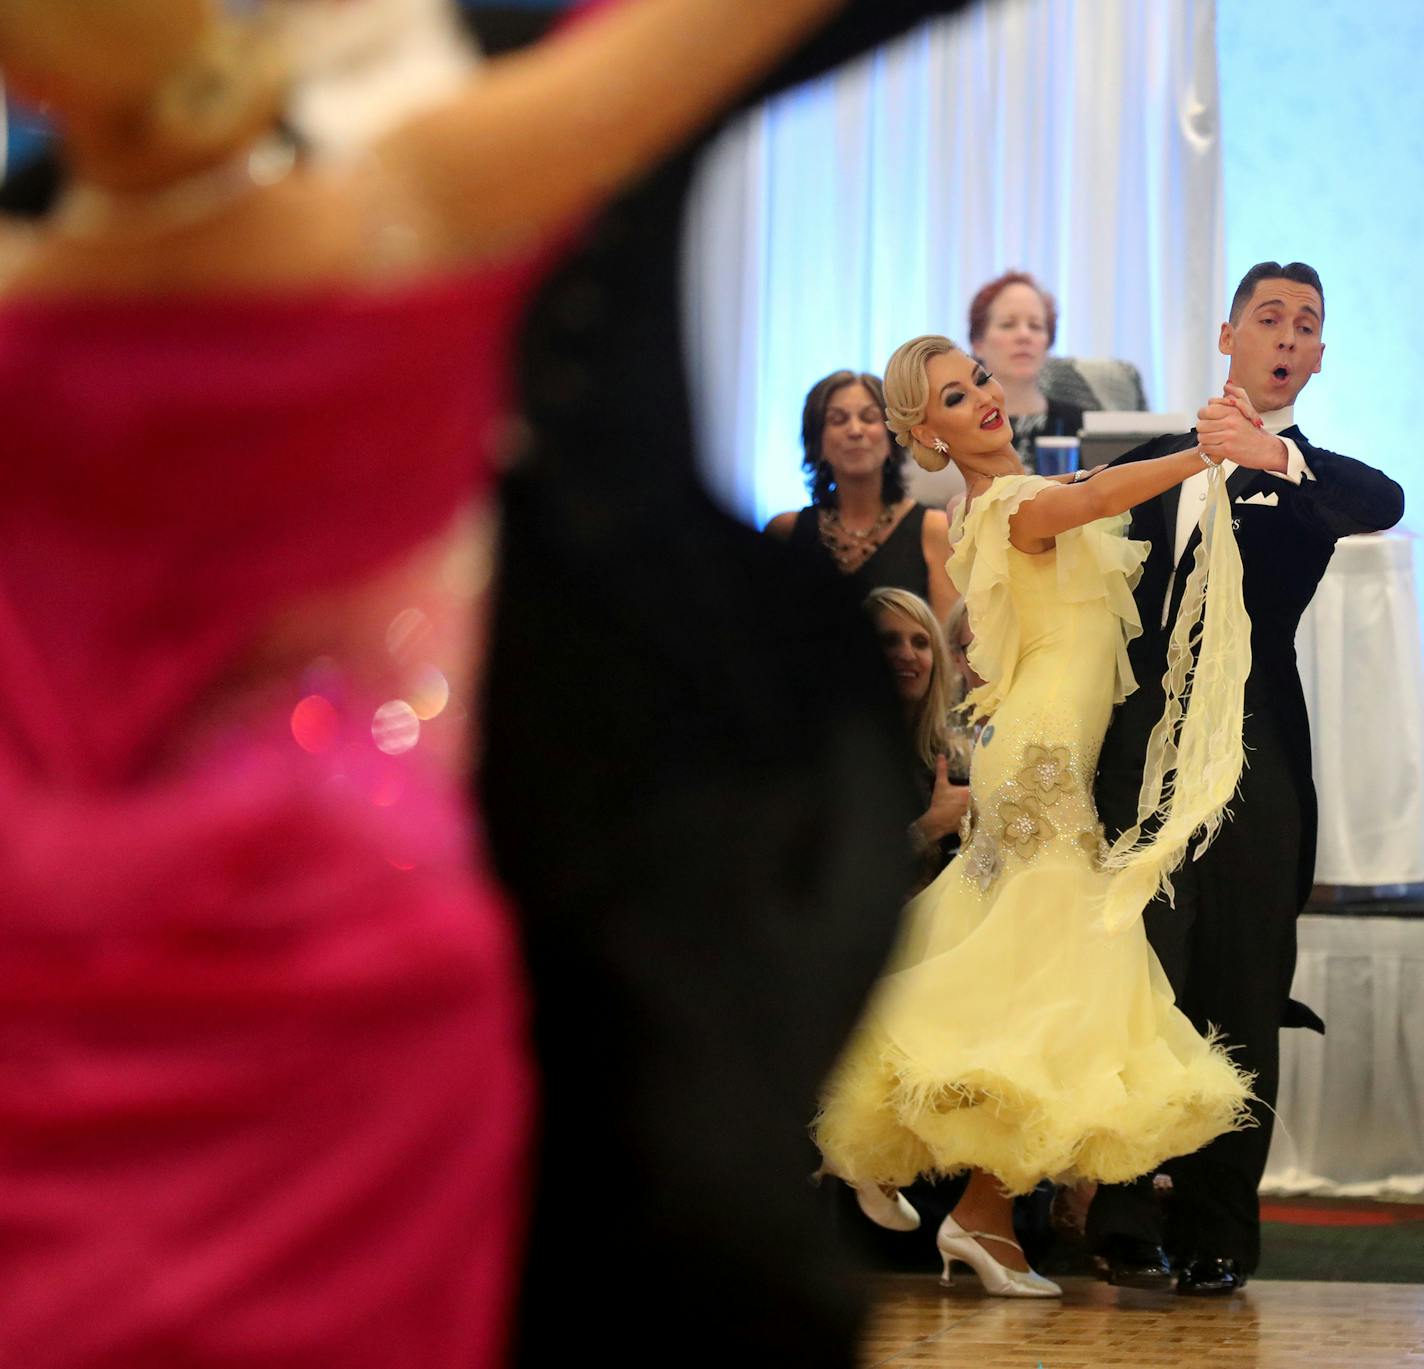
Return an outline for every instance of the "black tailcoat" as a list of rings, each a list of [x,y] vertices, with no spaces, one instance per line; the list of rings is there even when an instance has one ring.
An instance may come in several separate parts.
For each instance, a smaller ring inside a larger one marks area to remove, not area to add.
[[[1266,1163],[1278,1077],[1278,1031],[1284,1025],[1323,1027],[1313,1013],[1288,998],[1295,962],[1295,920],[1312,887],[1317,825],[1308,718],[1295,655],[1295,632],[1341,536],[1390,528],[1403,514],[1403,492],[1393,480],[1358,461],[1315,447],[1293,426],[1281,434],[1295,441],[1313,478],[1297,485],[1267,473],[1238,468],[1228,480],[1235,534],[1243,562],[1245,607],[1251,621],[1252,664],[1245,691],[1246,768],[1230,820],[1200,861],[1188,861],[1174,879],[1176,908],[1157,902],[1146,911],[1146,929],[1183,1008],[1199,1029],[1220,1028],[1237,1061],[1256,1073],[1257,1128],[1220,1138],[1196,1154],[1168,1164],[1175,1185],[1166,1237],[1178,1255],[1229,1256],[1253,1269],[1259,1256],[1258,1184]],[[1178,565],[1173,560],[1180,486],[1134,509],[1129,535],[1152,544],[1135,596],[1144,632],[1128,649],[1138,689],[1117,709],[1105,738],[1095,791],[1100,814],[1113,835],[1133,824],[1149,732],[1161,716],[1168,641],[1200,532],[1195,530]],[[1101,1190],[1089,1222],[1095,1239],[1117,1232],[1154,1239],[1159,1234],[1147,1184]],[[1119,464],[1165,455],[1195,446],[1194,433],[1155,439],[1121,458]]]

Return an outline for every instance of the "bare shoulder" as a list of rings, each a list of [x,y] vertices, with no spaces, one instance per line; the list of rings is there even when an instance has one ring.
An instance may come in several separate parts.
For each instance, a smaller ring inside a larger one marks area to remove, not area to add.
[[[0,291],[47,296],[188,294],[201,295],[229,290],[292,290],[320,284],[369,282],[380,277],[428,273],[446,261],[415,232],[419,250],[408,250],[405,236],[393,247],[388,227],[403,228],[415,221],[389,186],[360,170],[299,170],[190,222],[171,227],[160,219],[131,232],[120,218],[111,223],[102,210],[96,222],[63,232],[49,223],[0,219]]]
[[[29,266],[35,250],[36,230],[29,221],[0,216],[0,296],[7,294]]]
[[[776,515],[765,525],[764,532],[785,540],[789,539],[799,515],[797,511],[787,511]]]
[[[941,542],[947,538],[949,529],[949,516],[945,510],[931,508],[927,508],[924,515],[923,536],[926,541]]]

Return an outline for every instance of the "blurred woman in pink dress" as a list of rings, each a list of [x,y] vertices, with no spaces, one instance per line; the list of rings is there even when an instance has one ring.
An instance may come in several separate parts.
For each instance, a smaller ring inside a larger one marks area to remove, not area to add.
[[[510,338],[537,245],[678,142],[835,3],[632,0],[612,6],[400,127],[347,169],[303,170],[273,132],[283,102],[282,64],[260,19],[226,13],[209,0],[0,0],[0,65],[12,90],[49,108],[64,137],[70,184],[48,222],[1,238],[0,391],[11,445],[0,479],[0,832],[0,1362],[37,1369],[178,1365],[470,1367],[499,1361],[518,1246],[532,1092],[519,969],[507,913],[473,845],[461,773],[463,662],[479,656],[472,604],[495,453],[503,431]]]

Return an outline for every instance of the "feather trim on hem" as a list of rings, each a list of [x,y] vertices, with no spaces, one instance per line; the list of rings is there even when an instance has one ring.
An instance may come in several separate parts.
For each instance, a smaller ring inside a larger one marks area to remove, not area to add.
[[[1042,1093],[1020,1082],[1027,1071],[988,1062],[965,1070],[951,1081],[925,1077],[889,1040],[862,1041],[832,1080],[812,1129],[827,1171],[852,1183],[905,1186],[921,1175],[949,1176],[971,1168],[992,1173],[1010,1193],[1028,1192],[1045,1178],[1122,1183],[1152,1171],[1169,1158],[1193,1152],[1222,1133],[1255,1125],[1249,1110],[1251,1077],[1232,1063],[1213,1034],[1198,1057],[1186,1062],[1164,1059],[1165,1048],[1120,1073],[1079,1081],[1071,1095]]]

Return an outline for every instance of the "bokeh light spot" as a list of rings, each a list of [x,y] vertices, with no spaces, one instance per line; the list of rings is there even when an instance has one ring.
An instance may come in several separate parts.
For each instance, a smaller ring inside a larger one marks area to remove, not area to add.
[[[450,699],[450,687],[444,674],[434,665],[427,665],[419,671],[408,694],[409,703],[417,717],[422,721],[428,721],[436,717],[444,710]]]
[[[377,779],[370,792],[369,799],[373,806],[381,808],[391,807],[399,801],[405,791],[405,778],[394,766],[390,771],[383,774]]]
[[[418,744],[420,733],[420,720],[415,711],[405,700],[392,700],[382,705],[375,712],[372,723],[372,737],[378,749],[389,755],[399,755],[409,751]]]
[[[328,751],[337,743],[340,730],[339,716],[331,702],[322,695],[312,694],[302,699],[293,710],[290,722],[293,737],[304,750],[316,754]]]

